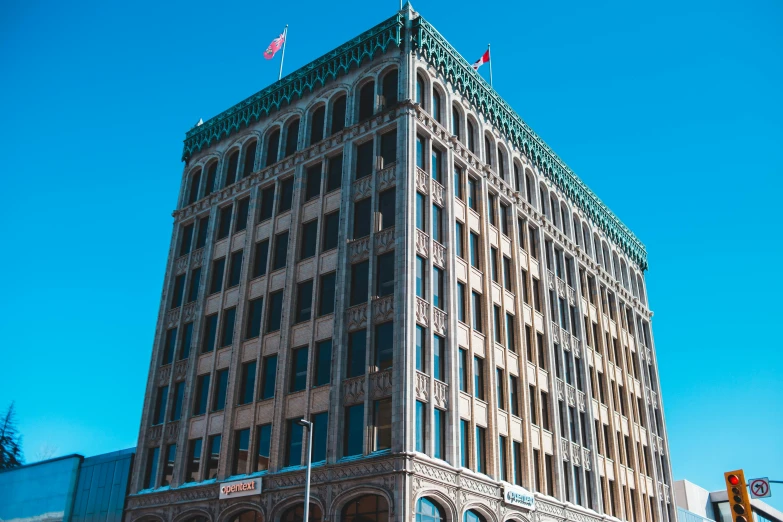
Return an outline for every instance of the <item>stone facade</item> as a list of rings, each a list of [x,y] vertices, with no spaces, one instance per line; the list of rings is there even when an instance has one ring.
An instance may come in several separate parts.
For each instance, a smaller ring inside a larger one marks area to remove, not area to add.
[[[304,495],[303,446],[291,421],[324,413],[327,420],[315,443],[324,446],[324,459],[313,468],[311,496],[316,519],[348,520],[357,497],[376,496],[376,519],[413,520],[421,498],[429,499],[449,522],[462,520],[469,512],[485,522],[541,520],[676,520],[669,493],[671,469],[643,274],[647,263],[643,245],[510,109],[431,26],[408,5],[400,13],[187,134],[184,169],[148,381],[126,520],[185,521],[195,517],[224,522],[250,511],[257,521],[295,520]],[[220,500],[222,482],[253,479],[262,481],[262,493]],[[536,494],[534,512],[504,500],[504,483],[517,484]],[[334,305],[323,308],[325,281],[334,275]],[[322,342],[331,340],[330,360],[319,366]],[[338,213],[336,242],[326,223]],[[383,400],[391,400],[390,418],[379,411]],[[357,415],[361,415],[360,439],[353,436]],[[213,460],[211,448],[217,435],[221,443]]]

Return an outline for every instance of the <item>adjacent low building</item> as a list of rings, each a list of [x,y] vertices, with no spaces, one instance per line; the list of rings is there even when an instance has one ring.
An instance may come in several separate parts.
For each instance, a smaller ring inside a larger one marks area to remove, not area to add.
[[[709,521],[722,522],[733,522],[728,501],[728,494],[725,489],[711,492],[686,480],[679,480],[674,482],[673,492],[678,514],[678,522],[705,522]],[[751,506],[753,510],[753,522],[783,522],[783,513],[759,499],[751,499]]]

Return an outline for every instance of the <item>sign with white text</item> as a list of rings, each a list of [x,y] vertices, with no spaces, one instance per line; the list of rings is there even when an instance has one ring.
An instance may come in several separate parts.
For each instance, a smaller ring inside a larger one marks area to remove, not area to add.
[[[535,499],[532,493],[524,488],[506,483],[503,486],[503,496],[505,503],[509,505],[522,507],[531,511],[535,510]]]
[[[256,495],[261,493],[261,477],[257,478],[222,483],[220,487],[220,493],[219,498],[224,499],[245,496]]]

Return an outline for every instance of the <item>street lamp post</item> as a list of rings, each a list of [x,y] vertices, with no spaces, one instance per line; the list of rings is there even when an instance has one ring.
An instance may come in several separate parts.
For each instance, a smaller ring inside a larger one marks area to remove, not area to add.
[[[304,501],[303,518],[303,522],[309,522],[309,506],[310,488],[311,466],[312,442],[312,422],[306,420],[303,418],[298,421],[298,424],[302,426],[307,430],[308,434],[306,465],[305,497]]]

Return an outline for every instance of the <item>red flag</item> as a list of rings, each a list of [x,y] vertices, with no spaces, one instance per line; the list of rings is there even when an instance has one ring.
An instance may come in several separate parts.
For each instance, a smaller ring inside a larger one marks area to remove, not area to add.
[[[285,41],[285,34],[283,33],[273,40],[265,51],[264,56],[267,60],[271,59],[275,56],[276,52],[281,49]]]
[[[481,65],[482,65],[490,61],[490,52],[488,48],[487,50],[481,57],[481,58],[472,64],[473,69],[477,71]]]

